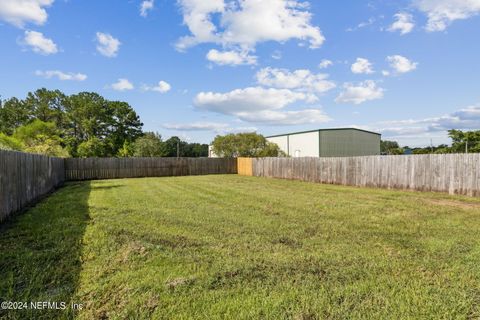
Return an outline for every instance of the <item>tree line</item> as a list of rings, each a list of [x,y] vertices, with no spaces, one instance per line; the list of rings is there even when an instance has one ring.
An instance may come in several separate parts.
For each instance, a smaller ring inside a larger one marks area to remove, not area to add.
[[[381,140],[381,154],[396,155],[408,153],[415,154],[434,154],[457,153],[480,153],[480,130],[468,131],[464,131],[452,129],[447,132],[452,141],[452,145],[441,144],[437,146],[432,146],[420,148],[411,148],[408,146],[400,147],[397,141]]]
[[[15,97],[5,100],[0,100],[0,149],[22,151],[62,157],[100,157],[159,156],[172,157],[176,156],[195,157],[203,157],[208,156],[208,145],[196,143],[187,143],[176,136],[164,141],[160,135],[156,133],[142,131],[143,124],[133,108],[128,103],[119,101],[111,101],[94,92],[83,92],[71,95],[66,95],[58,90],[48,90],[43,88],[33,92],[29,92],[24,100]]]

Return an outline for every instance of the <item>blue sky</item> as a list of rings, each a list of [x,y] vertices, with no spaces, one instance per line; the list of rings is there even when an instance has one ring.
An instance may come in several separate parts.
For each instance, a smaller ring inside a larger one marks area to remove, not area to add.
[[[398,140],[402,145],[419,146],[449,142],[446,133],[449,128],[480,129],[480,0],[328,1],[260,0],[131,0],[127,1],[59,0],[0,0],[0,36],[2,40],[0,90],[1,98],[21,97],[38,88],[59,89],[69,94],[85,91],[95,91],[110,99],[127,101],[135,108],[145,125],[144,130],[157,131],[165,137],[177,135],[191,141],[210,142],[216,134],[253,130],[266,135],[321,128],[353,126],[381,132],[385,139]]]

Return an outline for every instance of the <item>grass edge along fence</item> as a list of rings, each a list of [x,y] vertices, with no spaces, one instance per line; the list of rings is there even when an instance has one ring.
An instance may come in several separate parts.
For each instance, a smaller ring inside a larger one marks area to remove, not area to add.
[[[64,159],[44,156],[13,151],[8,151],[0,150],[0,223],[14,213],[22,210],[42,197],[61,185],[65,180]]]
[[[480,196],[480,154],[445,154],[411,155],[344,157],[318,158],[264,158],[242,159],[243,175],[300,180],[312,182],[353,186],[426,191],[447,192],[451,194],[456,194],[472,196]],[[251,164],[246,163],[251,160]]]
[[[61,185],[66,181],[147,177],[178,176],[218,174],[237,174],[237,159],[211,158],[64,158],[57,158],[34,154],[0,150],[0,222],[19,211],[32,204]]]

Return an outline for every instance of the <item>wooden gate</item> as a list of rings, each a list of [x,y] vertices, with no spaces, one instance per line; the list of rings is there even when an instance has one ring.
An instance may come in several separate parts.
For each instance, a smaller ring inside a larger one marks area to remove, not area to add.
[[[253,176],[253,173],[252,158],[237,158],[237,161],[238,175],[249,176]]]

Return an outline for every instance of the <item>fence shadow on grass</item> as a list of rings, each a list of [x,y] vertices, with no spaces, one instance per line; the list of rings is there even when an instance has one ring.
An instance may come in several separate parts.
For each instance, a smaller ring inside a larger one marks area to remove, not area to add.
[[[82,240],[89,218],[88,200],[91,188],[90,182],[68,183],[67,185],[26,212],[15,217],[0,227],[0,301],[25,302],[29,304],[27,310],[0,310],[0,319],[38,319],[73,318],[74,314],[70,306],[78,285],[81,268],[81,260]],[[66,310],[45,309],[41,310],[32,310],[30,302],[58,302],[57,307],[62,308],[61,302],[66,302]]]

